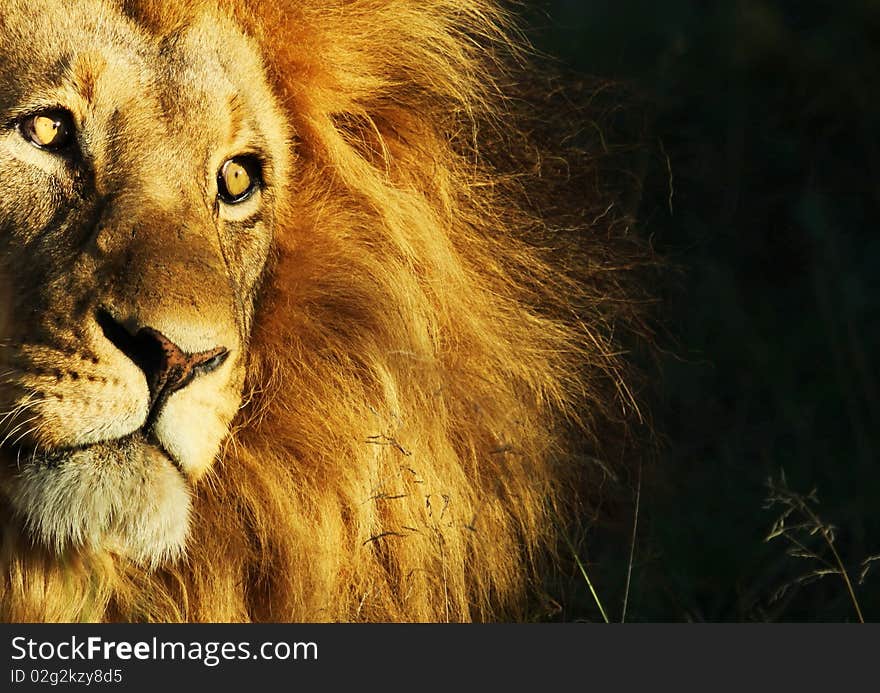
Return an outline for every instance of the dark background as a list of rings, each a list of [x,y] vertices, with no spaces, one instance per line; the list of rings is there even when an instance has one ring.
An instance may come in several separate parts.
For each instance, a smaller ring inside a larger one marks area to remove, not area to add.
[[[877,227],[880,191],[880,3],[875,0],[728,0],[552,0],[525,3],[527,33],[538,48],[557,57],[561,69],[618,81],[645,124],[633,166],[642,189],[636,211],[641,230],[670,266],[656,290],[666,331],[653,410],[661,445],[655,482],[643,488],[626,621],[855,621],[857,600],[865,620],[880,620],[880,564],[869,560],[880,552],[880,439],[880,387],[875,353],[880,341],[880,238]],[[630,546],[597,531],[577,541],[585,569],[611,621],[621,619]],[[601,617],[580,570],[574,570],[551,619],[600,621]],[[786,513],[787,535],[765,541],[776,519]],[[769,509],[767,479],[786,480]],[[852,595],[839,571],[842,564],[851,580]]]

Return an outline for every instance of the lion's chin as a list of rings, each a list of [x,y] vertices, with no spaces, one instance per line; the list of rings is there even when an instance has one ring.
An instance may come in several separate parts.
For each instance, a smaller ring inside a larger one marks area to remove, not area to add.
[[[35,541],[58,554],[71,550],[111,551],[123,555],[139,564],[154,568],[175,559],[183,552],[189,523],[190,503],[189,485],[177,466],[158,448],[138,435],[125,439],[42,456],[21,455],[16,463],[19,470],[3,481],[3,491]]]

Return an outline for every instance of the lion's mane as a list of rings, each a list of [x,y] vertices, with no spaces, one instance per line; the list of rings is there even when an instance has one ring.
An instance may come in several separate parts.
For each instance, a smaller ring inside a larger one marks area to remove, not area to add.
[[[252,341],[245,404],[212,474],[197,487],[187,557],[153,574],[108,555],[54,557],[4,541],[8,569],[4,617],[15,620],[300,621],[451,621],[523,618],[527,597],[574,506],[575,491],[588,458],[615,466],[629,419],[638,414],[625,378],[618,339],[635,320],[627,276],[640,251],[608,214],[593,214],[595,183],[589,159],[545,143],[560,138],[534,111],[521,44],[504,11],[488,0],[297,0],[239,4],[220,2],[258,42],[296,138],[290,201],[265,280]],[[212,3],[124,2],[127,13],[160,34]]]

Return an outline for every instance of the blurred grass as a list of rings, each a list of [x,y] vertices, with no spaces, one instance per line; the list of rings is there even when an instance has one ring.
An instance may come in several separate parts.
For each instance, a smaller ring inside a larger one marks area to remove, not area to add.
[[[764,506],[767,479],[785,471],[790,487],[803,493],[818,489],[818,515],[836,527],[835,547],[855,576],[863,559],[880,552],[880,389],[876,355],[880,340],[880,3],[875,1],[745,0],[714,4],[686,0],[554,0],[528,3],[528,32],[538,46],[578,72],[622,81],[639,96],[650,122],[638,216],[659,252],[679,268],[659,290],[664,300],[663,319],[675,339],[674,356],[664,357],[654,412],[664,442],[657,483],[644,490],[627,619],[652,621],[853,620],[852,602],[838,579],[796,583],[801,567],[778,543],[764,541],[775,518]],[[581,557],[612,620],[619,615],[629,555],[627,532],[614,537],[596,533],[577,539]],[[597,610],[582,582],[573,579],[563,597],[560,618],[597,620]],[[880,620],[880,578],[855,586],[866,620]],[[785,584],[789,586],[783,601],[772,599]]]

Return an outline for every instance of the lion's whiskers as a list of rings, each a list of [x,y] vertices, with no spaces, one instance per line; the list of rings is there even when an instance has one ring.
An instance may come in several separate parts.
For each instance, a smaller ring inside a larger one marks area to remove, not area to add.
[[[40,426],[32,426],[25,429],[11,444],[12,447],[16,447],[20,441],[24,439],[28,435],[38,430]],[[30,419],[22,423],[28,423],[35,420],[39,419],[39,415]],[[3,444],[0,444],[1,448]],[[4,443],[5,445],[5,438]]]
[[[7,420],[14,420],[16,416],[47,401],[47,397],[39,397],[36,392],[31,392],[25,399],[10,410],[2,414],[2,418],[0,418],[0,428],[5,424]]]
[[[18,423],[19,424],[6,435],[0,443],[0,448],[4,447],[9,439],[29,423],[36,421],[41,417],[37,415]],[[33,427],[30,429],[26,430],[24,435],[34,430],[39,427]],[[19,436],[13,444],[19,442],[23,436]]]

